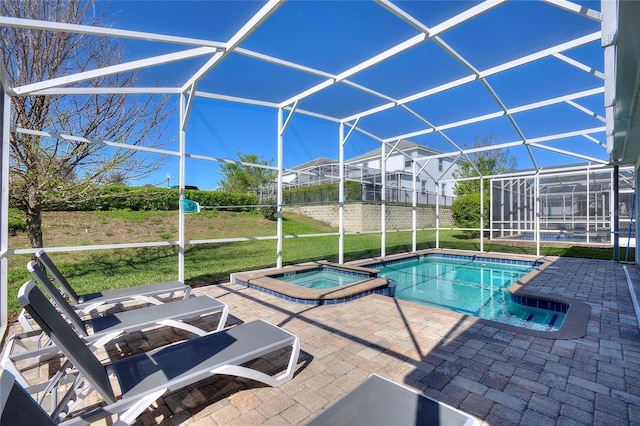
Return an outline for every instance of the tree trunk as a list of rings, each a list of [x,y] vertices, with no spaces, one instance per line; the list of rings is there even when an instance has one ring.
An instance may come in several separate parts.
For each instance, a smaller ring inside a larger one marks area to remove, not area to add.
[[[25,212],[28,236],[32,248],[43,248],[42,221],[42,204],[36,188],[29,188]]]

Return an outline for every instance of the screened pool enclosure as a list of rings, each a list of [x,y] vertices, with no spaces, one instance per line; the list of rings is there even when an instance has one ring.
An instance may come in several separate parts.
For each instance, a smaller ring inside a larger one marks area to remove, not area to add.
[[[418,202],[424,181],[435,191],[450,191],[457,182],[475,179],[490,183],[490,211],[481,210],[491,225],[478,224],[480,251],[486,239],[528,239],[538,248],[545,235],[576,237],[583,243],[607,244],[617,249],[620,236],[626,237],[634,204],[635,172],[639,150],[635,131],[637,87],[638,37],[633,20],[639,11],[636,2],[556,0],[517,2],[500,1],[466,2],[399,1],[309,2],[271,0],[266,2],[153,2],[96,2],[95,14],[118,19],[100,26],[19,16],[0,16],[3,37],[26,34],[43,40],[60,33],[81,40],[106,40],[123,48],[117,63],[94,63],[86,52],[71,50],[69,58],[89,58],[84,69],[62,66],[53,74],[20,73],[24,58],[35,68],[47,59],[35,52],[6,46],[0,71],[1,99],[0,305],[2,326],[6,325],[9,258],[34,253],[37,248],[11,245],[9,231],[9,194],[26,167],[18,142],[28,135],[43,152],[54,151],[52,161],[87,146],[102,150],[104,160],[128,151],[143,165],[146,158],[166,162],[156,175],[136,184],[166,187],[177,183],[184,199],[186,184],[213,190],[221,164],[238,163],[236,152],[257,153],[274,160],[274,164],[240,164],[274,170],[278,219],[275,234],[204,238],[187,230],[184,212],[176,211],[176,239],[105,243],[89,237],[75,245],[47,247],[48,251],[61,252],[163,247],[174,248],[177,279],[184,282],[187,247],[273,241],[273,265],[282,267],[287,238],[319,238],[315,235],[286,235],[283,226],[285,176],[301,174],[294,167],[324,156],[334,160],[339,189],[338,201],[334,203],[339,226],[327,234],[340,263],[344,261],[345,239],[353,235],[345,229],[345,160],[378,149],[377,215],[380,256],[385,256],[388,231],[405,233],[410,249],[416,250],[421,229],[435,231],[434,247],[439,247],[445,207],[434,197],[432,226],[420,228]],[[119,130],[90,126],[82,119],[84,102],[111,94],[128,97],[128,112],[161,105],[172,113],[163,122],[159,139],[128,140],[124,129],[137,129],[135,113]],[[395,188],[384,176],[395,173],[404,184],[411,226],[390,230],[388,191]],[[518,160],[516,170],[496,174],[484,173],[476,165],[477,156],[506,149]],[[31,122],[18,112],[48,98],[59,113],[45,122]],[[429,148],[434,153],[422,156],[400,150],[403,140]],[[453,167],[470,163],[473,177],[452,177]],[[116,84],[116,77],[135,71],[138,78],[125,85]],[[399,154],[405,158],[394,170],[389,159]],[[473,144],[477,138],[489,138],[489,144]],[[442,159],[453,159],[451,165],[437,167]]]
[[[537,241],[560,243],[575,243],[612,245],[614,241],[614,199],[613,188],[614,182],[613,169],[607,167],[579,166],[544,170],[536,174],[521,173],[508,176],[497,176],[491,179],[491,235],[493,239],[525,241]],[[632,212],[634,205],[634,174],[632,168],[624,168],[619,171],[617,204],[619,213],[618,223],[620,228],[623,246],[636,246],[630,238],[635,236]]]

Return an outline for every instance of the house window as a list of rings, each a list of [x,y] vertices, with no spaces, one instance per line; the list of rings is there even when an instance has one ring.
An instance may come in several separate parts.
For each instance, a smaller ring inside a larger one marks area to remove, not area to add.
[[[426,181],[422,181],[421,184],[421,190],[422,194],[426,194],[426,189],[427,183]]]
[[[405,159],[404,168],[407,169],[412,167],[412,161],[409,159]]]
[[[445,195],[446,191],[446,183],[441,183],[441,195]]]
[[[438,171],[441,172],[443,171],[443,159],[441,158],[439,159],[438,160]]]

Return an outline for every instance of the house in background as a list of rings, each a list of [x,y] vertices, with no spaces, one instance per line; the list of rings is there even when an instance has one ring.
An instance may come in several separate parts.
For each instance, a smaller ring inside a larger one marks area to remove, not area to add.
[[[387,146],[388,157],[386,163],[386,201],[411,204],[413,195],[413,163],[416,162],[418,199],[418,204],[434,205],[439,192],[441,205],[450,205],[454,198],[453,185],[453,174],[458,168],[452,157],[429,158],[443,153],[419,144],[403,140],[392,149]],[[362,184],[362,201],[379,201],[382,186],[381,171],[381,150],[373,150],[355,157],[345,160],[345,176],[347,181],[356,182]],[[283,177],[285,188],[299,188],[339,182],[339,161],[327,158],[319,158],[292,168],[294,171],[286,172]]]
[[[417,160],[417,169],[418,191],[420,195],[435,194],[439,191],[440,195],[447,197],[453,197],[453,172],[459,168],[454,162],[454,158],[444,157],[427,160],[426,158],[441,154],[441,152],[413,142],[403,140],[396,145],[393,153],[388,146],[386,153],[391,152],[386,163],[386,187],[397,188],[411,191],[413,187],[412,179],[413,175],[413,162]],[[365,169],[376,170],[379,177],[381,167],[380,158],[381,150],[374,150],[345,161],[346,165]]]

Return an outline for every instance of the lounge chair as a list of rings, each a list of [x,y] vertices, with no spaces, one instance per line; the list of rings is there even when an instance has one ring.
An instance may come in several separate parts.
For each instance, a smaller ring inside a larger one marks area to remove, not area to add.
[[[112,304],[119,303],[131,300],[136,300],[147,303],[154,304],[160,304],[164,302],[157,296],[166,295],[173,295],[177,292],[184,292],[184,300],[190,296],[191,287],[178,281],[169,281],[137,286],[79,295],[75,291],[44,250],[38,250],[35,255],[60,287],[60,291],[67,295],[70,298],[75,309],[80,310],[84,313],[88,313],[104,304]]]
[[[331,425],[350,426],[360,425],[365,426],[383,425],[408,426],[433,426],[437,425],[460,426],[468,426],[480,424],[475,418],[461,411],[393,382],[373,373],[369,378],[310,421],[306,426],[327,426]]]
[[[43,409],[15,379],[10,372],[0,369],[0,425],[23,426],[55,426],[56,424]],[[106,411],[105,416],[98,416],[97,413],[90,413],[87,417],[81,416],[59,424],[63,426],[82,425],[89,425],[91,421],[96,421],[111,414]]]
[[[160,348],[105,365],[100,362],[33,282],[27,282],[19,289],[18,300],[31,316],[62,351],[67,358],[60,370],[49,383],[47,391],[58,404],[49,413],[55,422],[63,419],[74,410],[85,396],[95,391],[106,405],[101,409],[117,415],[121,424],[130,424],[152,403],[167,392],[177,390],[215,374],[233,375],[259,381],[271,386],[277,386],[292,379],[297,364],[300,350],[300,341],[296,336],[278,327],[261,320],[246,323],[215,333]],[[291,353],[285,371],[277,377],[242,365],[266,355],[290,347]],[[65,378],[73,380],[72,385],[60,398],[54,398],[63,389],[56,386],[65,382]],[[122,396],[118,399],[110,381],[110,376],[116,376]]]
[[[58,291],[35,261],[27,263],[27,268],[54,301],[56,305],[84,338],[91,341],[101,338],[106,335],[121,334],[155,325],[176,327],[200,335],[208,333],[181,320],[195,318],[206,315],[221,312],[222,314],[216,330],[218,331],[224,328],[228,313],[228,305],[208,296],[200,296],[152,306],[96,317],[83,321],[80,317],[68,303],[63,295]]]
[[[96,317],[83,321],[68,303],[65,298],[55,287],[35,261],[28,262],[27,268],[54,301],[57,306],[85,342],[92,343],[93,350],[103,346],[125,333],[136,331],[155,326],[166,326],[185,330],[202,337],[208,332],[183,321],[217,313],[221,314],[216,330],[219,331],[224,328],[228,314],[228,305],[208,296],[200,296],[152,306]],[[35,332],[28,332],[23,334],[12,336],[7,343],[0,362],[3,368],[10,370],[25,387],[25,381],[15,365],[19,360],[31,360],[37,362],[59,352],[58,348],[50,344],[50,340]],[[31,344],[25,341],[31,339]]]

